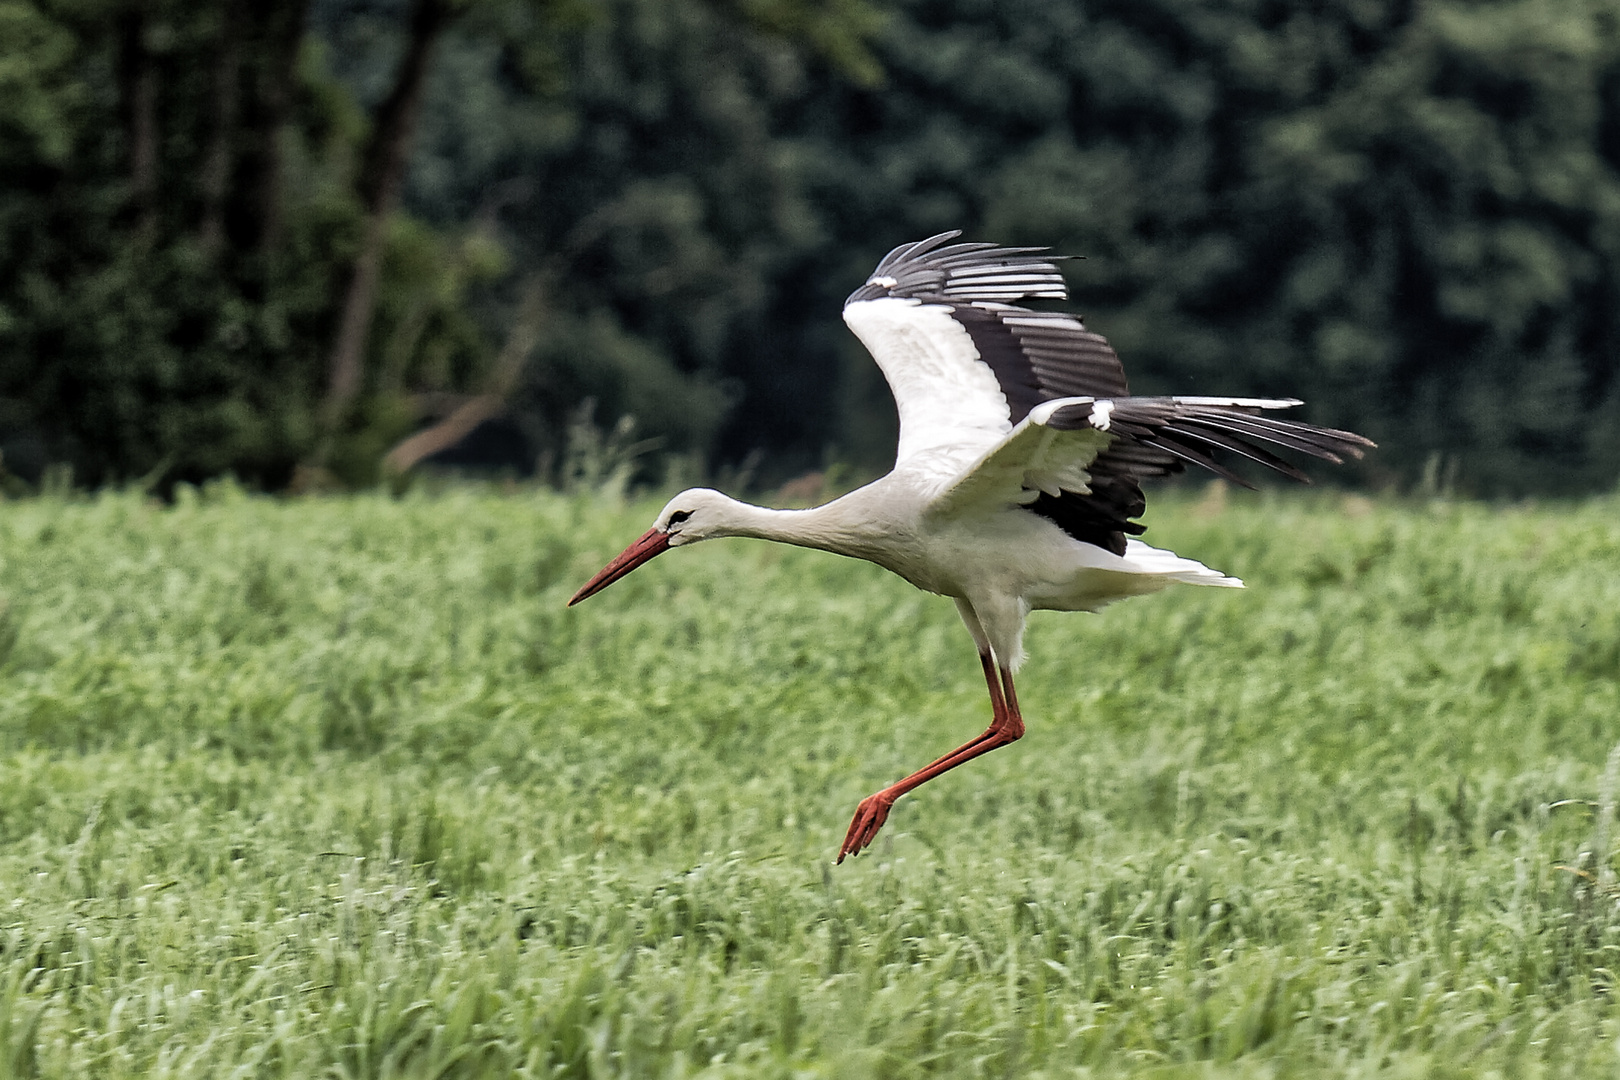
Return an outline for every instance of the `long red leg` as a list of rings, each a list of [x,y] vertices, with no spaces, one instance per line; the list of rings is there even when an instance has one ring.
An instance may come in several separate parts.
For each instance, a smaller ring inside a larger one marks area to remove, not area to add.
[[[990,694],[993,716],[990,726],[980,735],[896,783],[866,798],[859,804],[838,856],[838,863],[868,847],[884,823],[893,804],[901,796],[939,775],[969,760],[1021,738],[1025,729],[1018,706],[1011,673],[1003,667],[999,672],[989,654],[981,652],[981,660]]]

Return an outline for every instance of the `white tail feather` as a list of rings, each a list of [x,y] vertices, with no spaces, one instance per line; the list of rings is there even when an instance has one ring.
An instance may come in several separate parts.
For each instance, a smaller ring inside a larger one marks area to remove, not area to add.
[[[1165,577],[1177,582],[1197,585],[1242,588],[1244,583],[1239,579],[1221,573],[1193,560],[1181,557],[1169,551],[1152,547],[1136,539],[1128,539],[1124,559],[1141,567],[1141,572]]]

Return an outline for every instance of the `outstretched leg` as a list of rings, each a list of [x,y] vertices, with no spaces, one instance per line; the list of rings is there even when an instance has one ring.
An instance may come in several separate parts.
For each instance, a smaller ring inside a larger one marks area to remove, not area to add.
[[[980,656],[991,698],[993,718],[985,732],[900,781],[866,798],[859,804],[840,851],[837,862],[842,863],[847,856],[856,855],[871,843],[886,820],[890,809],[898,798],[931,779],[971,759],[1021,738],[1025,729],[1018,706],[1011,673],[1005,666],[999,670],[989,650],[981,649]]]

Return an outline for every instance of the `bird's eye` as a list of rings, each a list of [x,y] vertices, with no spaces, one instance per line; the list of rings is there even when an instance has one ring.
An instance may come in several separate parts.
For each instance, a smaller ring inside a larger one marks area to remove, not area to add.
[[[691,511],[679,510],[672,512],[668,520],[669,525],[677,524],[685,521],[691,516]]]

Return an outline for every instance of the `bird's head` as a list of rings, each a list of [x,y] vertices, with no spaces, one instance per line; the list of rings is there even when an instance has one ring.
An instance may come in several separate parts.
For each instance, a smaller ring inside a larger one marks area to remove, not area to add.
[[[590,597],[670,548],[729,534],[730,509],[738,504],[727,496],[711,489],[695,488],[682,492],[669,501],[656,518],[652,528],[631,544],[588,582],[567,603],[572,606]]]

